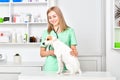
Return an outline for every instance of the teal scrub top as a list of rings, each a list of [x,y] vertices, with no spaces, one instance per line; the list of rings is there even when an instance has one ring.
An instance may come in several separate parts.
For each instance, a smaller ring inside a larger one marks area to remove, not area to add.
[[[64,31],[60,33],[57,34],[53,31],[52,30],[49,34],[46,29],[45,31],[44,31],[42,35],[42,38],[41,47],[43,47],[47,48],[49,46],[46,46],[42,45],[42,44],[46,38],[48,36],[46,35],[51,35],[57,37],[58,34],[58,39],[64,43],[69,46],[73,45],[77,45],[77,41],[75,35],[75,33],[73,29],[69,27],[70,28],[68,28]],[[58,70],[58,66],[56,57],[54,56],[47,56],[45,63],[45,65],[43,67],[43,71],[57,71]],[[50,50],[53,50],[52,46],[51,48],[50,46]],[[65,70],[66,70],[65,66],[64,69]]]

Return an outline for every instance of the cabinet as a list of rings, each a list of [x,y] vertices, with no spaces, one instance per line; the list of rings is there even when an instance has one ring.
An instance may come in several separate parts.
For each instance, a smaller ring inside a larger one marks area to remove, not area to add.
[[[102,67],[100,66],[102,66],[102,62],[101,57],[97,57],[93,56],[95,57],[90,56],[92,57],[88,56],[80,56],[79,58],[81,70],[84,72],[89,71],[95,71],[99,72],[97,71],[102,71]]]
[[[21,74],[27,74],[30,73],[28,74],[35,73],[39,73],[40,72],[43,65],[43,63],[39,62],[25,62],[21,64],[15,64],[11,62],[7,62],[9,63],[1,64],[0,65],[0,79],[5,80],[18,80],[18,76]]]
[[[28,0],[24,0],[21,2],[0,2],[0,10],[1,8],[2,12],[0,12],[0,44],[37,44],[39,43],[41,39],[41,35],[43,31],[47,26],[47,19],[46,12],[49,7],[55,5],[55,0],[51,1],[52,0],[39,0],[33,1],[35,0],[26,1]],[[31,1],[33,2],[30,2]]]
[[[113,12],[113,16],[114,14],[113,19],[114,23],[113,28],[113,45],[114,49],[120,49],[120,0],[114,0],[114,4],[113,7],[114,5]]]
[[[18,73],[0,73],[0,79],[3,80],[18,80],[18,76],[21,74]]]

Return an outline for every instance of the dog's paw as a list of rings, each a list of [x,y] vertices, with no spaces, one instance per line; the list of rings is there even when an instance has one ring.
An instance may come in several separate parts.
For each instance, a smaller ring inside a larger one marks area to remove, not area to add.
[[[82,71],[80,70],[77,72],[80,74],[82,74]]]
[[[57,74],[61,74],[60,70],[59,72],[58,70]]]

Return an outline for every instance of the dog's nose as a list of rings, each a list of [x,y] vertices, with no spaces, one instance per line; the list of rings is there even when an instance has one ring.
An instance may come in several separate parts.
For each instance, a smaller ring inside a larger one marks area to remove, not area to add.
[[[42,45],[45,45],[45,42],[43,42]]]

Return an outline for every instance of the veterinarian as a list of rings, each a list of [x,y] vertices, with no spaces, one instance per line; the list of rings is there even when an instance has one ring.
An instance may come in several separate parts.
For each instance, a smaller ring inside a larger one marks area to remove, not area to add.
[[[46,71],[56,71],[58,70],[58,66],[56,56],[54,54],[54,48],[53,50],[52,46],[46,46],[42,45],[42,43],[46,38],[48,35],[51,35],[56,37],[71,48],[72,49],[71,54],[72,55],[76,57],[78,56],[78,53],[76,47],[77,43],[74,30],[66,24],[65,20],[61,11],[60,8],[56,7],[58,6],[54,6],[50,8],[49,8],[47,12],[48,27],[49,28],[45,30],[42,35],[42,41],[40,47],[40,56],[42,57],[46,57],[45,66],[44,64],[43,70]],[[66,70],[65,66],[64,69],[65,70]]]

